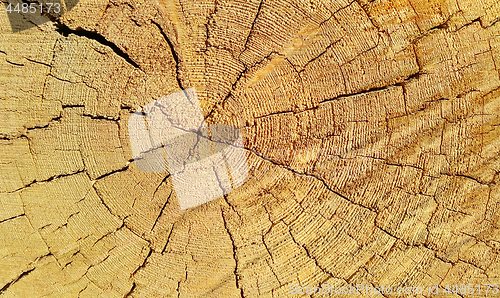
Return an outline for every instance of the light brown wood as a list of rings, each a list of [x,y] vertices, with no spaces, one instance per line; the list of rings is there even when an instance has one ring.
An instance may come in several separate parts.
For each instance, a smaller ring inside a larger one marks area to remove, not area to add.
[[[55,21],[13,34],[5,10],[0,15],[0,297],[290,297],[292,285],[306,287],[364,285],[378,287],[423,287],[467,284],[500,284],[500,4],[495,0],[470,0],[280,1],[205,1],[81,0],[78,5]],[[243,136],[249,174],[244,184],[227,195],[192,209],[181,211],[169,173],[141,172],[133,161],[127,122],[132,112],[157,99],[186,88],[195,88],[208,123],[238,126]],[[359,293],[352,297],[381,297]],[[483,291],[478,297],[496,297]]]

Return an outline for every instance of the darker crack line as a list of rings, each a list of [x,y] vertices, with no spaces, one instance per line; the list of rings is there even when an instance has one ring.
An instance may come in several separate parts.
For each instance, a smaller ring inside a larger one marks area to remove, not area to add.
[[[50,69],[49,73],[45,76],[44,80],[41,94],[42,100],[45,100],[45,94],[47,85],[47,81],[48,77],[52,75],[52,64],[54,64],[56,53],[56,48],[58,43],[58,39],[56,39],[52,47],[52,58],[50,64],[46,64]],[[57,100],[61,103],[61,108],[63,105],[61,100]],[[60,116],[62,116],[62,110],[60,113]]]
[[[165,202],[160,211],[151,229],[151,231],[153,231],[155,227],[163,213],[165,208],[169,202],[170,200],[171,194],[172,196],[173,191],[171,191]],[[162,182],[163,184],[163,181]],[[161,183],[160,184],[161,186]]]
[[[315,175],[303,172],[298,171],[286,165],[281,164],[276,162],[273,160],[262,155],[256,151],[252,149],[248,148],[242,148],[244,149],[263,159],[264,160],[289,171],[297,175],[310,177],[315,179],[319,181],[324,185],[326,189],[342,198],[343,199],[357,206],[370,211],[377,213],[371,208],[363,205],[352,200],[331,188],[324,180],[319,177]]]
[[[83,108],[86,106],[84,105],[77,104],[75,105],[62,105],[63,110],[64,109],[79,108]]]
[[[254,117],[254,120],[256,120],[273,116],[279,115],[290,114],[290,113],[295,114],[293,110],[285,110],[287,111],[283,111],[273,112],[265,115]]]
[[[249,269],[252,265],[257,263],[258,261],[263,260],[267,261],[268,257],[268,253],[262,253],[258,254],[254,254],[253,258],[252,259],[247,261],[243,264],[238,263],[239,272],[244,272],[245,270]],[[204,296],[203,294],[202,297],[209,296],[209,294],[214,292],[216,288],[217,289],[223,286],[224,283],[231,281],[234,275],[235,274],[231,274],[226,277],[221,283],[214,288],[209,291],[206,292]],[[283,284],[287,286],[288,283]],[[224,216],[222,220],[225,220]],[[275,223],[278,224],[279,222]],[[240,274],[241,277],[241,273]]]
[[[381,87],[372,88],[359,92],[341,95],[328,99],[321,101],[318,106],[313,107],[301,110],[296,112],[294,111],[279,111],[256,117],[253,119],[260,119],[276,115],[292,113],[294,114],[300,114],[309,111],[318,109],[320,105],[329,102],[334,101],[338,101],[344,99],[352,99],[352,97],[370,94],[374,92],[379,92],[386,91],[392,88],[402,87],[405,81],[411,78],[417,74],[415,73],[406,78],[403,82],[401,82]],[[406,115],[398,116],[401,117],[408,116],[408,114]],[[389,118],[392,120],[393,118]]]
[[[38,184],[48,182],[65,177],[67,177],[79,174],[84,172],[84,170],[79,170],[73,173],[56,175],[57,176],[53,176],[45,180],[35,180],[22,187],[19,188],[12,191],[6,192],[7,193],[13,193],[21,191],[25,189],[34,185],[34,184]]]
[[[102,45],[109,47],[113,52],[122,58],[133,67],[142,71],[141,67],[126,53],[118,46],[114,43],[108,40],[102,35],[96,32],[89,31],[83,30],[74,30],[70,28],[64,24],[57,22],[54,24],[59,28],[55,31],[65,37],[69,37],[69,34],[73,34],[77,36],[84,37],[95,41]]]
[[[420,171],[425,171],[425,169],[419,167],[414,165],[408,164],[396,164],[387,162],[385,159],[380,159],[385,161],[384,164],[389,166],[402,167],[408,167],[413,168]],[[379,160],[379,158],[373,158],[378,160]]]
[[[30,58],[24,57],[22,58],[24,58],[28,61],[30,61],[30,62],[46,66],[50,68],[52,67],[52,66],[44,62],[38,61],[35,60]]]
[[[130,161],[127,161],[127,164],[123,167],[119,169],[109,172],[97,177],[97,178],[90,180],[100,180],[117,173],[123,172],[127,170],[129,170],[128,169],[130,165]]]
[[[222,181],[219,176],[216,169],[215,170],[215,165],[211,167],[215,175],[219,185],[220,190],[221,189],[223,196],[228,204],[229,204],[227,198],[227,192],[225,188],[223,187],[222,182]],[[223,165],[226,167],[227,169],[227,165]],[[226,163],[225,161],[224,163]],[[234,208],[233,209],[234,211]]]
[[[266,60],[272,61],[271,55],[281,55],[278,53],[273,51],[266,56],[261,60],[257,62],[250,66],[245,65],[245,63],[240,60],[239,57],[234,57],[233,53],[229,51],[232,57],[236,60],[241,63],[244,68],[239,74],[234,82],[231,87],[231,89],[225,97],[225,98],[216,103],[211,110],[204,119],[206,120],[207,119],[214,113],[217,108],[223,106],[226,101],[230,98],[235,90],[237,85],[244,76],[254,69],[259,65],[263,65],[263,62]],[[220,49],[221,48],[215,47],[216,48]],[[222,49],[220,50],[224,50],[226,49]],[[302,79],[300,76],[298,77]]]
[[[438,256],[438,252],[439,253],[443,252],[436,249],[431,248],[427,242],[427,239],[426,240],[424,243],[420,244],[411,244],[406,242],[402,239],[392,234],[383,228],[375,224],[374,225],[374,226],[392,238],[396,240],[391,248],[385,252],[384,253],[386,257],[379,254],[376,254],[381,257],[386,261],[388,260],[385,258],[393,251],[395,244],[396,246],[397,241],[401,241],[401,243],[407,247],[424,248],[433,253],[433,257],[440,260],[445,263],[451,264],[452,266],[455,265],[453,262],[444,260],[444,259]],[[427,237],[428,238],[430,234],[430,231],[427,236]],[[417,264],[419,262],[413,261]],[[426,274],[428,274],[425,272],[421,272]],[[441,279],[444,280],[444,277]],[[428,227],[427,225],[427,229],[428,231]]]
[[[9,287],[20,280],[25,277],[36,269],[37,268],[33,268],[23,272],[13,280],[5,285],[0,289],[0,295],[7,291]]]
[[[384,91],[388,90],[392,88],[401,87],[400,84],[402,83],[397,83],[393,84],[380,87],[372,88],[365,90],[363,90],[358,92],[341,95],[338,96],[333,98],[324,100],[320,102],[320,104],[331,101],[339,100],[356,96],[369,94],[370,93]]]
[[[317,109],[321,104],[332,101],[336,101],[344,99],[350,99],[351,97],[368,94],[375,92],[386,91],[392,88],[396,88],[398,87],[403,88],[403,97],[406,103],[405,83],[411,80],[416,79],[423,74],[419,66],[419,70],[416,72],[409,75],[400,82],[384,86],[372,88],[353,93],[344,94],[328,99],[321,101],[318,106],[313,107],[302,110],[297,112],[293,111],[280,111],[256,117],[255,119],[259,119],[279,114],[291,113],[298,114],[312,110]],[[414,114],[406,111],[406,114],[394,118],[405,117]],[[346,86],[344,74],[344,84]],[[419,65],[418,60],[416,65]],[[405,110],[407,105],[405,103]],[[341,68],[341,72],[343,73]],[[392,120],[393,118],[389,118]],[[500,70],[499,75],[500,77]]]
[[[319,152],[318,153],[317,157],[314,162],[311,170],[312,172],[316,172],[317,165],[322,155],[325,150],[325,140],[323,139],[321,139],[321,143]]]
[[[153,193],[152,198],[153,200],[155,196],[160,187],[171,175],[169,174],[167,174],[158,185]],[[170,198],[170,197],[172,193],[173,192],[171,192],[168,198]],[[168,202],[168,199],[167,200]]]
[[[462,215],[465,216],[475,217],[474,215],[470,214],[464,212],[459,210],[455,210],[446,206],[442,205],[441,205],[444,209],[450,212],[457,213]],[[456,206],[459,207],[461,206]]]
[[[121,220],[122,221],[122,225],[114,231],[110,232],[99,239],[94,243],[94,244],[105,236],[109,234],[113,233],[117,231],[125,226],[125,218],[122,219],[121,217],[113,213],[110,207],[107,205],[102,197],[102,195],[96,187],[94,182],[93,184],[92,182],[92,188],[94,189],[95,193],[100,200],[103,205],[108,211],[111,215]],[[86,173],[90,180],[92,180],[88,173]]]
[[[124,222],[122,222],[121,226],[113,230],[108,232],[100,237],[99,239],[95,240],[91,247],[93,247],[99,242],[109,236],[117,232],[121,229],[125,227],[126,227]],[[116,247],[115,245],[115,247],[111,248],[108,252],[108,253]],[[86,270],[91,269],[89,268],[97,265],[97,264],[96,265],[92,265]],[[98,262],[101,263],[105,260]],[[115,215],[111,213],[111,214],[115,216]],[[106,256],[109,257],[109,256],[110,255]]]
[[[494,26],[495,25],[500,21],[500,16],[498,16],[490,25],[486,26],[484,26],[482,21],[481,20],[481,25],[483,29],[486,29]]]
[[[494,53],[493,48],[491,44],[491,39],[488,40],[489,50],[490,48],[489,52],[491,56],[492,61],[494,66],[497,71],[500,80],[500,69],[497,64],[496,60],[494,56]],[[499,19],[500,21],[500,16]]]
[[[327,53],[330,48],[335,45],[343,39],[343,37],[339,39],[330,44],[319,54],[305,63],[301,70],[300,69],[299,74],[302,73],[309,64],[312,63]]]
[[[460,233],[469,237],[473,239],[477,242],[483,243],[483,244],[492,249],[492,253],[497,255],[500,254],[500,250],[499,252],[495,251],[497,249],[489,244],[489,242],[493,241],[494,242],[499,242],[492,239],[489,241],[485,241],[477,238],[477,236],[461,231]]]
[[[126,298],[131,296],[136,288],[136,282],[134,281],[131,288],[129,292],[124,295],[123,298]]]
[[[268,230],[261,235],[263,244],[272,261],[274,262],[274,259],[268,246],[266,242],[265,241],[266,236],[269,234],[275,225],[275,224],[271,219],[270,213],[266,205],[263,205],[263,206],[266,211],[267,216],[269,221],[271,224]],[[273,194],[269,192],[266,190],[265,192],[270,195],[274,198],[276,199]]]
[[[94,90],[98,93],[100,93],[99,89],[91,85],[86,81],[88,80],[83,79],[80,81],[73,81],[66,79],[60,78],[51,73],[50,73],[46,76],[49,77],[49,76],[60,81],[72,84],[83,84],[87,87]],[[83,77],[80,74],[73,71],[72,72],[80,77]],[[55,53],[55,46],[53,50]],[[84,107],[83,104],[82,107]],[[79,105],[74,105],[77,106]],[[70,104],[69,106],[71,106]],[[54,59],[55,61],[55,58]]]
[[[224,199],[229,206],[236,214],[240,219],[241,221],[241,216],[231,203],[229,203],[229,199],[228,199],[226,191],[222,185],[222,181],[219,177],[216,170],[215,171],[215,166],[213,166],[212,169],[213,170],[218,183],[219,183],[219,188],[221,189]],[[227,161],[224,161],[224,163],[227,170],[228,164],[227,166]]]
[[[238,56],[238,60],[244,52],[248,49],[248,44],[258,18],[260,14],[264,0],[261,0],[258,7],[248,35],[246,39],[244,44],[244,48]]]
[[[217,108],[217,106],[221,106],[231,97],[233,92],[236,88],[236,86],[243,76],[250,68],[247,68],[246,65],[242,72],[241,71],[233,84],[232,83],[231,89],[225,97],[217,103],[216,103],[212,109],[207,115],[208,116],[204,117],[204,120],[208,119],[215,111]]]
[[[288,57],[285,57],[284,60],[285,61],[291,66],[297,75],[298,80],[299,79],[302,89],[302,91],[306,89],[304,84],[302,76],[300,74],[301,72],[297,70],[296,66],[292,63]]]
[[[246,150],[252,153],[258,157],[264,160],[291,172],[297,175],[305,176],[313,178],[319,181],[324,185],[326,189],[342,198],[347,201],[362,208],[376,213],[377,212],[373,209],[351,200],[337,191],[331,188],[324,180],[319,177],[315,175],[303,172],[298,171],[286,165],[281,164],[271,159],[266,157],[255,150],[250,148],[245,147],[241,147],[235,146],[231,144],[226,144],[235,148],[242,149]],[[232,209],[239,215],[234,208]],[[228,203],[231,207],[233,206]],[[225,196],[227,202],[227,198]]]
[[[242,298],[246,297],[244,295],[243,287],[239,284],[240,276],[238,272],[238,268],[239,264],[237,256],[237,247],[235,243],[234,237],[229,228],[227,222],[226,218],[224,217],[224,213],[222,209],[221,210],[221,215],[225,229],[228,234],[232,244],[233,253],[233,257],[235,261],[235,268],[233,273],[234,273],[235,278],[236,288],[240,290],[240,295]]]
[[[272,226],[271,227],[268,232],[262,234],[262,241],[265,248],[271,259],[271,261],[275,262],[274,261],[274,260],[270,250],[265,240],[265,237],[270,230],[271,230]]]
[[[87,117],[96,120],[104,120],[117,122],[121,119],[117,118],[115,118],[111,116],[97,115],[87,114],[83,114],[80,116],[85,117]],[[85,107],[83,106],[77,105],[75,106],[70,106],[73,107]]]
[[[317,268],[318,268],[325,274],[326,274],[332,278],[342,279],[348,283],[348,282],[345,278],[334,276],[333,273],[322,267],[319,263],[316,257],[312,255],[308,248],[304,245],[298,242],[297,241],[293,235],[290,226],[286,224],[282,219],[281,221],[285,225],[292,240],[296,245],[302,248],[305,252],[308,258],[314,262]]]
[[[148,258],[152,255],[153,251],[154,250],[148,247],[149,250],[148,253],[142,263],[131,273],[130,278],[131,278],[142,268],[144,268],[147,263]]]
[[[481,185],[490,186],[492,182],[488,183],[482,182],[478,180],[478,179],[471,176],[470,176],[463,174],[457,174],[443,173],[439,173],[442,175],[450,177],[456,177],[465,178],[473,181]]]
[[[80,298],[82,296],[80,296],[82,292],[83,292],[87,289],[89,284],[87,283],[84,288],[83,288],[78,292],[78,296],[76,297]]]
[[[5,219],[0,221],[0,224],[8,221],[11,220],[24,216],[25,216],[24,212],[23,214],[18,215]]]
[[[27,127],[26,130],[28,132],[32,130],[39,129],[44,129],[49,127],[51,123],[55,122],[59,122],[62,118],[62,110],[60,114],[59,112],[59,115],[51,119],[46,123],[48,124],[42,125],[36,125],[31,127]]]
[[[439,24],[423,32],[418,23],[416,23],[417,26],[420,32],[420,35],[415,38],[410,42],[414,44],[425,37],[435,33],[435,32],[443,30],[447,30],[451,27],[450,26],[449,24],[453,17],[454,17],[459,13],[464,12],[459,7],[459,10],[449,15],[446,20]],[[464,28],[478,22],[483,29],[487,29],[486,28],[482,26],[480,19],[481,17],[475,19],[470,22],[465,24],[458,28],[454,30],[450,30],[447,32],[454,33],[455,33]],[[417,12],[409,2],[412,7],[415,13]]]
[[[272,265],[270,264],[268,259],[265,259],[266,263],[270,269],[270,270],[274,276],[281,288],[282,285],[282,282],[281,282]]]
[[[417,246],[418,248],[418,245],[412,245],[407,243],[402,239],[392,234],[385,229],[377,225],[376,221],[374,221],[374,226],[392,238],[397,239],[395,240],[400,240],[405,246],[409,247],[413,247]]]
[[[10,61],[6,59],[4,60],[9,64],[14,65],[12,66],[24,67],[25,65],[21,63],[18,63]]]
[[[481,272],[488,278],[489,278],[488,274],[487,273],[487,269],[489,268],[483,268],[469,261],[462,259],[459,257],[458,256],[458,261],[469,265],[475,268]]]
[[[341,68],[346,65],[351,63],[363,55],[379,47],[381,39],[382,39],[380,32],[379,33],[377,36],[377,40],[373,46],[357,54],[351,59],[339,65],[340,67]]]
[[[181,292],[180,293],[181,283],[182,283],[187,281],[188,277],[188,274],[187,263],[186,261],[184,268],[185,275],[182,281],[182,279],[181,279],[177,281],[176,291],[177,293],[177,297],[180,298]]]
[[[36,232],[42,241],[45,245],[48,252],[48,255],[51,255],[50,247],[45,239],[40,233],[40,230],[42,229],[35,229],[35,228],[32,222],[29,217],[29,216],[26,215],[26,205],[23,200],[22,196],[19,196],[20,200],[22,204],[23,214],[25,214],[27,219],[28,223],[32,229],[32,230]],[[59,261],[55,257],[57,263],[59,264]],[[0,290],[0,296],[2,292]]]
[[[480,17],[477,18],[467,23],[452,31],[454,33],[455,33],[466,27],[470,26],[476,23],[480,23],[478,24],[484,29],[481,24]],[[448,22],[447,20],[446,24]]]
[[[66,222],[54,229],[53,232],[59,231],[58,230],[63,228],[67,228],[70,217],[71,219],[74,216],[79,214],[80,212],[81,211],[77,211],[77,212],[70,214],[66,220]],[[87,190],[87,193],[80,201],[84,200],[88,193],[89,193],[90,189],[90,187],[88,192]],[[40,231],[43,227],[39,229]]]
[[[50,73],[46,76],[49,76],[62,82],[66,82],[71,84],[75,84],[80,82],[74,82],[67,79],[60,78],[55,76],[54,74]]]
[[[491,198],[492,188],[489,184],[488,186],[488,197],[487,201],[485,205],[485,210],[483,216],[483,221],[487,221],[491,223],[487,218],[489,210]]]
[[[161,26],[156,22],[152,20],[151,19],[152,24],[154,24],[160,32],[160,33],[168,45],[175,63],[176,74],[176,78],[178,85],[181,90],[185,90],[185,89],[180,78],[180,60],[178,55],[174,48],[173,44],[166,34]]]
[[[117,246],[116,245],[107,251],[107,255],[101,260],[97,261],[97,263],[93,264],[92,264],[87,268],[85,272],[82,276],[87,276],[88,273],[91,269],[96,267],[100,265],[106,261],[111,255],[113,250],[117,248]],[[106,289],[96,284],[97,287],[103,290],[107,290]],[[89,279],[90,281],[90,278]]]
[[[161,254],[165,253],[168,243],[169,245],[170,238],[175,227],[175,223],[173,224],[168,236],[167,235],[167,240],[161,252]]]

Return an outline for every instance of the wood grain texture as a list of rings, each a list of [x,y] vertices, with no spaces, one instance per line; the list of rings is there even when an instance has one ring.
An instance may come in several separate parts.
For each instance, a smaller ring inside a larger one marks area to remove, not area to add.
[[[0,14],[0,297],[289,297],[291,284],[313,287],[326,283],[335,286],[360,284],[391,287],[466,284],[500,284],[500,6],[497,0],[410,0],[304,1],[300,0],[206,1],[81,0],[76,7],[58,19],[13,35],[4,9]],[[250,175],[245,183],[226,196],[181,212],[169,173],[149,173],[138,170],[132,158],[127,123],[132,112],[158,98],[186,88],[195,88],[208,123],[233,125],[241,129]]]

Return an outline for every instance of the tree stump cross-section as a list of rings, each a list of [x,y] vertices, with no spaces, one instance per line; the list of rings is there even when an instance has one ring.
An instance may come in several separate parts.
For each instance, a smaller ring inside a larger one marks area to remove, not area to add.
[[[10,0],[5,0],[0,21],[0,297],[293,297],[301,294],[311,297],[333,296],[378,297],[377,287],[385,297],[433,297],[497,297],[500,284],[500,8],[498,0],[399,0],[311,1],[293,0],[207,1],[81,0],[61,15],[42,14],[33,25],[14,31],[12,21],[27,22],[29,18],[6,11]],[[189,88],[195,89],[202,115],[208,126],[236,127],[241,136],[247,174],[243,183],[210,202],[181,210],[172,173],[141,170],[132,152],[129,119],[151,102]]]

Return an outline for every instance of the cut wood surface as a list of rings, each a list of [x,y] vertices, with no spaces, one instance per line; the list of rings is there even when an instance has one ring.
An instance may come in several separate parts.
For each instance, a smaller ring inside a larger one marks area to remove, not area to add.
[[[13,34],[6,10],[0,11],[0,297],[290,297],[292,287],[346,286],[439,287],[441,297],[500,297],[484,284],[500,284],[500,4],[497,0],[330,0],[326,1],[276,0],[224,1],[187,0],[81,0],[70,12],[37,26]],[[207,123],[237,126],[242,134],[249,173],[245,183],[225,196],[194,208],[181,211],[169,173],[140,172],[133,160],[127,122],[132,113],[156,99],[189,88],[195,88]],[[447,285],[475,284],[475,294],[442,294]],[[376,294],[353,293],[341,297],[382,297]],[[421,294],[403,296],[430,297],[426,290]],[[317,293],[305,296],[323,297]]]

